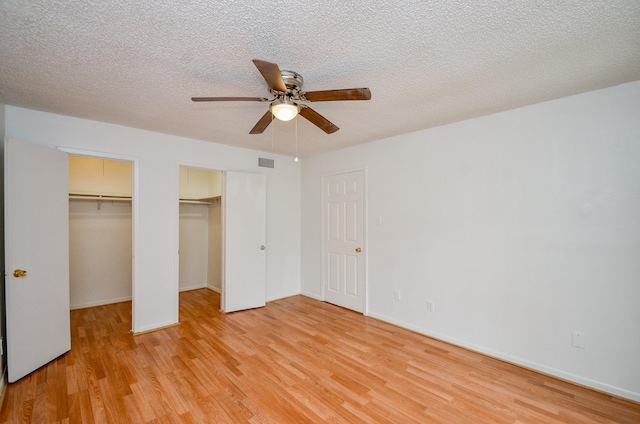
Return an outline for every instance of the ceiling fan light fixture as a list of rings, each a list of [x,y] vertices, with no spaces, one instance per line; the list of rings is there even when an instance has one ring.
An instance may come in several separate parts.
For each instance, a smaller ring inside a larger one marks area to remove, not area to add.
[[[289,121],[296,117],[298,113],[298,106],[294,104],[291,100],[285,99],[274,102],[271,106],[271,111],[275,117],[279,120],[284,121]]]
[[[366,87],[315,91],[307,92],[302,92],[303,80],[301,75],[293,71],[281,70],[277,64],[258,59],[252,59],[255,65],[267,84],[272,97],[271,101],[263,97],[192,97],[191,100],[195,102],[248,101],[270,102],[269,108],[248,133],[253,134],[262,134],[267,127],[273,122],[274,118],[283,121],[293,120],[298,114],[327,134],[335,133],[339,128],[305,103],[308,102],[327,102],[351,100],[371,100],[371,94],[370,89]]]

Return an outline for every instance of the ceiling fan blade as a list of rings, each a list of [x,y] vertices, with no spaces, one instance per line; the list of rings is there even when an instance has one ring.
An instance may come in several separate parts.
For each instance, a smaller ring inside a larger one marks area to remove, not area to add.
[[[253,59],[253,62],[260,72],[266,81],[270,89],[282,92],[286,92],[287,90],[286,86],[282,77],[281,72],[277,64],[265,61],[258,59]]]
[[[371,100],[371,93],[369,88],[348,88],[350,89],[327,90],[302,93],[305,99],[311,102],[328,101],[360,100]]]
[[[252,129],[249,134],[262,134],[272,121],[273,120],[273,116],[270,110],[268,110],[260,119]]]
[[[304,106],[300,108],[299,114],[321,129],[328,134],[332,134],[340,129],[335,125],[329,121],[317,112],[307,106]]]
[[[260,97],[192,97],[191,100],[195,102],[205,102],[228,101],[259,101],[261,102],[268,101],[268,99]]]

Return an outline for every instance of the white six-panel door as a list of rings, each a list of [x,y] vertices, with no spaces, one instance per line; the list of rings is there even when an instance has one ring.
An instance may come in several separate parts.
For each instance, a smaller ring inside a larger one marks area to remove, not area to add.
[[[8,380],[14,382],[66,352],[70,349],[69,266],[68,165],[67,153],[9,138],[5,142],[5,239],[7,350]]]
[[[324,299],[328,302],[360,312],[364,312],[365,306],[365,257],[364,171],[356,171],[323,177],[323,230]]]

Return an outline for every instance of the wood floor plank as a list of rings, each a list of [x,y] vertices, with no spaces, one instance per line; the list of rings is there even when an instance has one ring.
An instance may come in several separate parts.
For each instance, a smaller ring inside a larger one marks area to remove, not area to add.
[[[0,423],[253,423],[423,423],[640,423],[640,404],[600,393],[435,340],[372,318],[302,296],[295,296],[268,303],[267,307],[224,315],[219,310],[220,295],[205,289],[180,293],[180,325],[137,336],[131,335],[131,302],[71,311],[72,351],[8,387],[0,414]]]

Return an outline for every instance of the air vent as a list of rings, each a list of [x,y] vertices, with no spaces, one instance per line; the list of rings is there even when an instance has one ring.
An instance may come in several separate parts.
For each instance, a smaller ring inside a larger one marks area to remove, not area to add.
[[[274,168],[274,160],[272,159],[263,158],[259,158],[258,163],[258,167]]]

